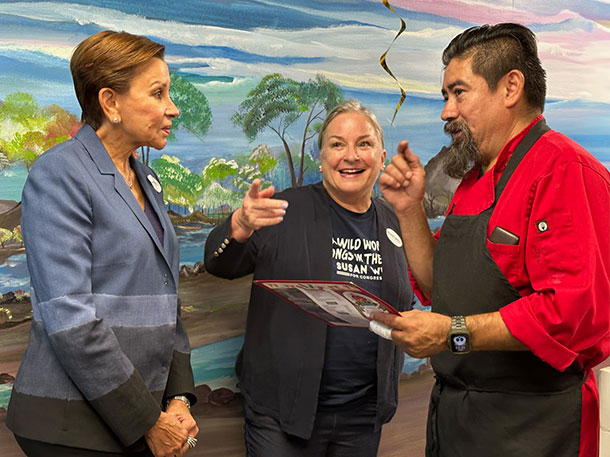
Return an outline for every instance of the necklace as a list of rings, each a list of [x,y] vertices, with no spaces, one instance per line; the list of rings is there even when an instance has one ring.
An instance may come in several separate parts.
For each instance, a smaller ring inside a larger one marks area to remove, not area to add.
[[[133,185],[133,176],[132,174],[133,172],[131,168],[129,168],[129,182],[127,183],[129,188],[132,189]]]

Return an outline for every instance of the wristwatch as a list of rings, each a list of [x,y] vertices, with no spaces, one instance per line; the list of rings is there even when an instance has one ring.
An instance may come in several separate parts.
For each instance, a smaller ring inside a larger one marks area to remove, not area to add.
[[[465,318],[464,316],[451,316],[451,327],[447,335],[447,344],[451,352],[455,354],[468,354],[471,350],[471,335],[466,325]]]
[[[179,400],[185,403],[188,409],[190,409],[191,405],[190,401],[187,396],[181,395],[176,395],[170,397],[166,399],[165,404],[165,409],[167,409],[167,407],[172,400]]]

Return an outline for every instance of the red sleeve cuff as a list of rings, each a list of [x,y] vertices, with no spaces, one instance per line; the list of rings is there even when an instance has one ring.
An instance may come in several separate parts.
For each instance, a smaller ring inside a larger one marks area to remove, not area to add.
[[[431,304],[431,299],[427,298],[422,292],[418,286],[411,272],[410,268],[408,268],[409,279],[411,284],[412,289],[415,294],[423,306],[430,306]]]
[[[522,343],[529,348],[531,352],[557,370],[562,371],[569,367],[574,361],[578,355],[555,340],[542,326],[532,313],[528,301],[528,297],[525,297],[500,308],[500,314],[504,322],[513,336]]]

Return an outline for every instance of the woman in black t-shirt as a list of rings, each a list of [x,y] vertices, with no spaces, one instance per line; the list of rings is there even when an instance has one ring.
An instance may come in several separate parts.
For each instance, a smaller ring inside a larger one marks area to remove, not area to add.
[[[253,272],[255,279],[328,280],[353,281],[403,311],[411,307],[412,291],[405,273],[407,267],[397,220],[388,205],[372,196],[373,188],[386,159],[381,127],[372,112],[353,99],[340,104],[328,114],[319,135],[322,181],[316,184],[286,190],[275,196],[273,186],[261,190],[259,180],[254,181],[240,208],[210,233],[206,246],[205,261],[209,273],[233,279]],[[390,420],[396,408],[398,377],[402,369],[403,354],[389,341],[382,340],[366,328],[333,327],[304,313],[259,287],[252,287],[245,340],[236,368],[244,401],[246,450],[249,457],[329,457],[334,456],[371,457],[377,454],[382,424]]]

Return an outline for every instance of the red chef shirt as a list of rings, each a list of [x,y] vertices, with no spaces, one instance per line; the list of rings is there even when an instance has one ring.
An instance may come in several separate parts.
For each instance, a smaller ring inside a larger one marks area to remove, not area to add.
[[[580,457],[597,455],[599,432],[598,397],[595,379],[590,369],[607,358],[610,351],[610,173],[598,160],[576,143],[560,133],[551,130],[538,140],[525,156],[509,181],[491,216],[487,231],[488,239],[494,227],[500,226],[519,236],[519,245],[502,245],[487,241],[487,246],[494,261],[522,298],[500,309],[501,316],[513,336],[524,344],[538,357],[558,370],[564,370],[576,360],[589,375],[583,387],[583,403]],[[518,135],[509,141],[502,150],[494,167],[482,176],[475,170],[462,180],[449,207],[454,215],[476,215],[490,207],[495,199],[494,188],[513,151],[533,125],[541,119],[541,114]],[[414,287],[423,304],[429,304],[418,289]]]

